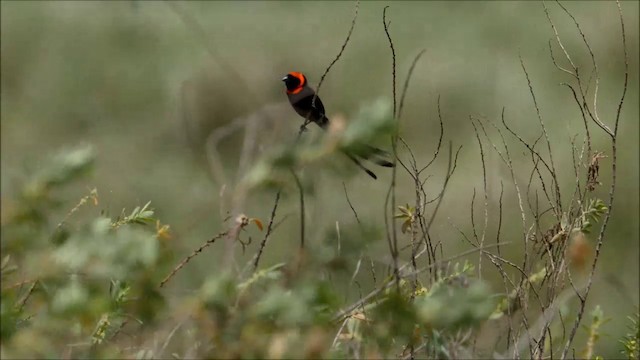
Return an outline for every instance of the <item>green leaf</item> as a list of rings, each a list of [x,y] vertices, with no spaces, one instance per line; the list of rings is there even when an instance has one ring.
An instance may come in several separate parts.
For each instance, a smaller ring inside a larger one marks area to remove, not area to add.
[[[276,280],[280,278],[282,274],[280,269],[286,265],[285,263],[279,263],[266,269],[261,270],[254,273],[252,277],[245,281],[237,285],[238,289],[242,290],[246,288],[263,279],[272,280]]]
[[[10,260],[11,256],[10,254],[8,255],[6,255],[3,259],[0,266],[0,270],[4,270],[5,268],[8,264]]]
[[[87,302],[89,299],[89,292],[80,282],[76,277],[65,286],[57,291],[54,296],[51,304],[52,310],[56,313],[63,314],[80,311],[85,307]]]
[[[422,323],[432,327],[444,329],[456,329],[462,327],[479,325],[483,321],[487,320],[494,313],[493,317],[496,317],[494,310],[496,306],[488,287],[484,282],[478,281],[473,281],[468,287],[462,286],[450,285],[440,286],[432,290],[427,297],[416,297],[415,305],[417,309],[418,316]]]
[[[93,165],[95,158],[95,153],[92,146],[84,145],[78,147],[61,151],[50,159],[37,173],[33,175],[33,180],[25,186],[25,195],[29,198],[36,198],[44,195],[50,188],[67,183],[79,177],[87,172]]]

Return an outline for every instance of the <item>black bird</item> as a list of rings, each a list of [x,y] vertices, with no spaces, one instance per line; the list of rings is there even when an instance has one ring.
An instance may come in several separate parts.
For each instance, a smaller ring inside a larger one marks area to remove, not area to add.
[[[314,107],[313,100],[315,92],[308,84],[306,77],[301,72],[291,72],[282,78],[286,88],[286,92],[290,103],[294,109],[300,116],[313,122],[325,130],[328,128],[330,120],[326,117],[324,106],[320,98],[316,97]],[[358,158],[366,159],[378,165],[385,167],[392,167],[395,165],[387,159],[390,157],[389,153],[381,149],[367,145],[362,145],[360,151],[344,152],[352,161],[374,179],[377,179],[377,175],[364,166]]]

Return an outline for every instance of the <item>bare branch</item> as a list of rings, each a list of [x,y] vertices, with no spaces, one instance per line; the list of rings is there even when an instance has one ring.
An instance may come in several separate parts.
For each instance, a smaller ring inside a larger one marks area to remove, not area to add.
[[[212,238],[208,240],[195,250],[188,256],[183,259],[161,282],[159,285],[161,288],[180,270],[190,261],[207,247],[213,244],[217,240],[227,235],[230,231],[225,231],[216,235]]]
[[[355,303],[336,313],[337,314],[333,317],[333,321],[339,321],[350,314],[351,312],[367,303],[395,283],[395,279],[391,279],[386,281],[379,287]],[[491,244],[481,248],[474,248],[438,262],[422,268],[417,271],[419,273],[423,272],[430,268],[436,267],[480,251],[497,246],[496,244]],[[400,273],[411,264],[408,263],[399,268]],[[412,272],[410,273],[403,274],[403,278],[416,275]],[[504,242],[499,245],[505,245],[510,244],[510,242]]]
[[[409,83],[416,65],[419,60],[426,51],[426,49],[422,49],[416,56],[412,62],[412,63],[408,71],[404,84],[400,99],[398,111],[398,119],[400,119],[404,105],[405,96],[406,96]]]
[[[349,41],[355,26],[358,15],[359,9],[359,5],[360,1],[357,0],[355,4],[355,12],[346,38],[342,45],[340,50],[336,56],[325,70],[321,77],[312,100],[312,107],[315,107],[316,101],[319,95],[320,89],[323,83],[325,78],[331,69],[337,62],[341,57]],[[298,139],[306,129],[306,127],[310,122],[309,116],[311,115],[311,111],[307,116],[305,120],[298,133]]]
[[[584,293],[581,297],[580,306],[578,313],[560,358],[565,359],[575,336],[580,323],[583,317],[586,305],[586,300],[589,294],[591,288],[596,267],[604,240],[604,237],[610,218],[614,201],[614,196],[616,188],[617,166],[617,133],[620,116],[627,89],[628,81],[628,59],[626,45],[626,35],[624,25],[624,21],[621,8],[619,1],[617,1],[617,5],[621,24],[621,34],[624,53],[625,71],[623,87],[623,91],[616,114],[616,118],[613,133],[611,134],[611,157],[612,161],[611,166],[611,182],[609,191],[608,210],[604,216],[598,237],[594,257]]]
[[[551,41],[550,39],[548,43],[549,47],[550,55],[553,63],[556,67],[559,70],[569,74],[573,76],[574,78],[576,75],[576,74],[560,66],[556,61],[555,57],[553,53],[553,49],[552,46]]]
[[[572,75],[577,76],[577,68],[563,45],[555,25],[551,19],[548,10],[544,1],[542,1],[542,3],[544,10],[546,16],[553,30],[558,44],[564,53],[566,58],[569,62],[574,72]]]
[[[291,174],[293,175],[297,187],[299,192],[300,212],[300,249],[304,249],[305,239],[305,207],[304,194],[304,190],[299,178],[295,172],[291,169]]]
[[[482,235],[480,239],[479,246],[483,248],[487,228],[488,226],[488,203],[487,180],[487,176],[485,158],[484,151],[477,128],[472,119],[471,119],[475,134],[479,145],[481,161],[483,173],[483,180],[484,202],[484,226],[482,231]],[[479,278],[482,278],[482,253],[479,258],[478,272]],[[473,214],[473,207],[472,212]],[[475,233],[475,226],[474,231]]]
[[[276,214],[276,211],[280,200],[281,190],[277,191],[276,196],[267,228],[265,235],[260,245],[260,247],[255,259],[254,266],[254,272],[257,270],[260,258],[266,245],[268,239],[273,229],[273,225]]]
[[[462,148],[462,145],[459,146],[452,161],[452,142],[449,142],[449,157],[447,169],[447,175],[446,175],[442,189],[438,197],[438,202],[435,207],[429,220],[427,228],[431,228],[431,226],[436,216],[441,203],[449,181],[455,170],[457,166],[457,161],[459,153]]]
[[[592,120],[607,133],[611,136],[613,136],[613,131],[603,123],[600,121],[595,108],[597,101],[597,97],[598,83],[599,81],[597,73],[596,74],[596,88],[594,96],[594,109],[593,113],[587,104],[586,95],[587,97],[586,91],[583,90],[582,85],[582,81],[579,75],[579,70],[573,62],[563,45],[557,30],[549,14],[549,13],[547,8],[543,0],[543,7],[547,18],[554,32],[557,42],[562,49],[566,57],[572,66],[573,72],[572,74],[576,80],[582,100],[582,105]],[[595,58],[587,41],[575,18],[569,13],[567,9],[560,5],[567,14],[571,17],[578,28],[589,51],[592,56],[592,61],[594,64],[594,73],[597,72],[595,65]],[[563,69],[556,65],[559,69],[564,71]],[[552,57],[555,65],[555,59]]]
[[[420,174],[425,170],[434,162],[438,155],[441,148],[442,141],[443,137],[444,129],[441,111],[440,102],[440,95],[438,95],[437,104],[438,113],[438,117],[440,125],[440,133],[437,147],[432,159],[417,173]]]
[[[346,187],[345,183],[343,181],[343,187],[345,195],[345,197],[356,219],[359,224],[361,223],[357,213],[349,198]]]
[[[602,123],[599,118],[597,110],[597,101],[599,85],[599,77],[597,65],[593,51],[589,43],[578,22],[574,16],[557,0],[555,0],[556,2],[562,9],[573,21],[576,26],[589,53],[592,61],[593,68],[593,72],[595,75],[595,85],[593,101],[593,114],[595,118],[597,123],[601,124]],[[590,78],[587,84],[587,90],[590,83]]]
[[[395,49],[389,31],[390,22],[386,22],[386,11],[390,6],[385,6],[383,10],[383,24],[385,33],[387,37],[392,55],[392,84],[393,106],[393,114],[395,118],[397,118],[396,93],[396,58]]]
[[[625,70],[624,79],[623,90],[616,114],[616,118],[614,128],[614,135],[617,136],[618,132],[619,121],[624,100],[626,95],[628,83],[629,71],[629,66],[627,50],[626,39],[625,27],[621,7],[619,0],[616,1],[618,8],[621,26],[621,33],[623,45],[624,57]]]
[[[400,290],[399,284],[400,278],[398,263],[398,251],[397,238],[396,221],[392,219],[391,224],[391,236],[389,233],[389,217],[386,215],[389,208],[389,198],[391,198],[391,216],[396,208],[396,191],[397,163],[398,159],[397,150],[397,141],[399,134],[399,123],[396,121],[394,134],[391,136],[393,159],[392,178],[385,200],[384,208],[385,220],[385,224],[390,252],[393,259],[394,276],[396,280],[396,286],[398,293]],[[389,6],[383,7],[383,14],[382,18],[384,30],[388,40],[392,57],[392,87],[393,113],[394,119],[397,119],[396,75],[396,58],[395,49],[389,31],[389,24],[386,19],[386,11]]]
[[[592,154],[591,141],[591,137],[587,121],[585,114],[584,109],[581,105],[576,92],[572,85],[565,83],[561,83],[561,85],[567,86],[571,91],[578,107],[580,109],[582,118],[583,118],[583,122],[585,129],[586,136],[588,147],[588,154]],[[607,129],[601,125],[601,123],[596,122],[597,125],[600,126],[603,131],[607,132]]]
[[[554,164],[553,157],[550,140],[540,112],[536,97],[527,71],[523,60],[520,55],[520,60],[522,68],[525,74],[528,85],[534,104],[536,111],[537,116],[543,132],[547,145],[549,156],[549,160],[551,167],[551,177],[552,175],[555,191],[557,211],[556,215],[557,217],[562,211],[562,205],[560,192],[556,169]]]

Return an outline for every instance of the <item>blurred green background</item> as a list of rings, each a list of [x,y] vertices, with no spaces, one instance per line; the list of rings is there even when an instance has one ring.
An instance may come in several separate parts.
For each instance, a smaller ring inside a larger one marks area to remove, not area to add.
[[[302,120],[288,106],[280,78],[289,71],[302,71],[315,84],[339,50],[353,17],[353,2],[195,2],[173,3],[120,1],[114,2],[1,2],[1,148],[2,212],[10,211],[11,199],[29,173],[46,163],[49,153],[85,142],[94,146],[99,157],[90,179],[62,195],[72,203],[96,186],[100,195],[100,208],[113,214],[151,201],[160,219],[172,228],[171,246],[178,260],[220,229],[225,215],[232,210],[224,199],[259,156],[281,142],[292,141]],[[381,21],[382,7],[391,5],[388,14],[397,55],[399,89],[414,56],[423,48],[427,51],[414,70],[401,123],[401,133],[423,165],[431,158],[438,138],[437,99],[440,95],[446,140],[463,146],[456,171],[432,232],[444,241],[446,254],[453,255],[469,248],[451,224],[468,231],[472,190],[482,191],[482,175],[476,138],[469,120],[470,115],[497,121],[504,106],[508,122],[528,140],[535,140],[540,129],[518,55],[524,60],[554,147],[554,156],[566,192],[572,187],[571,137],[583,133],[582,120],[570,92],[559,84],[571,79],[553,66],[547,46],[553,35],[540,2],[454,2],[363,2],[350,43],[323,83],[321,95],[329,115],[354,116],[362,105],[391,94],[391,56]],[[630,72],[629,86],[620,124],[618,194],[588,309],[599,303],[611,321],[602,327],[609,336],[600,349],[604,357],[618,354],[616,340],[625,330],[625,318],[639,302],[638,85],[638,1],[622,2],[626,25]],[[382,168],[377,182],[356,171],[334,171],[351,167],[338,156],[302,172],[315,185],[307,202],[308,240],[311,244],[331,240],[336,227],[353,225],[355,220],[343,192],[343,182],[360,217],[383,229],[383,203],[391,173]],[[601,76],[598,107],[602,121],[612,124],[621,93],[624,68],[618,14],[615,2],[567,2],[593,47]],[[286,218],[265,251],[264,266],[291,257],[297,245],[298,213],[295,189],[287,189],[278,216]],[[494,211],[502,180],[505,185],[505,239],[521,232],[509,173],[494,152],[487,149],[488,195]],[[547,5],[567,48],[579,68],[590,69],[590,58],[572,21],[554,4]],[[223,244],[216,244],[179,274],[182,291],[198,286],[223,256]],[[249,194],[239,210],[267,222],[274,192],[257,190]],[[225,136],[219,130],[244,119],[256,130],[247,164],[237,164],[243,150],[244,129]],[[413,202],[413,186],[408,176],[399,170],[398,204]],[[446,168],[446,155],[431,168],[434,178],[427,183],[427,192],[436,195]],[[602,160],[602,185],[595,196],[607,198],[610,158]],[[531,169],[530,157],[512,140],[514,158],[522,169]],[[384,260],[387,250],[383,235],[368,249],[374,257]],[[216,136],[222,170],[212,164],[209,142]],[[607,138],[598,133],[594,138],[594,149],[610,154]],[[253,256],[258,240],[243,253],[238,249],[238,267]],[[498,290],[501,284],[493,268],[483,267]],[[491,215],[488,237],[494,234],[497,218]],[[304,136],[317,136],[319,130],[313,126]],[[526,183],[529,170],[522,170],[520,183]],[[249,230],[254,240],[262,237],[256,229]],[[60,220],[69,209],[60,209]]]

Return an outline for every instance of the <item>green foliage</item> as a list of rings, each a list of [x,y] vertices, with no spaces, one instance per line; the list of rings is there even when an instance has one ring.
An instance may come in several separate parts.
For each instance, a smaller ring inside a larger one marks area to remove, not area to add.
[[[604,314],[600,306],[598,304],[592,311],[590,315],[591,317],[591,324],[587,326],[585,325],[582,327],[587,331],[588,335],[586,346],[583,354],[585,359],[591,359],[593,356],[595,346],[601,336],[600,331],[600,327],[611,319],[604,318]]]
[[[543,267],[538,271],[529,276],[527,281],[522,282],[520,286],[512,290],[508,295],[503,297],[498,303],[490,318],[493,320],[497,320],[510,313],[519,309],[521,305],[520,298],[520,294],[524,292],[526,298],[528,295],[527,291],[532,285],[536,285],[542,282],[546,277],[548,273],[547,268]]]
[[[392,103],[389,99],[381,98],[372,102],[361,104],[360,109],[353,121],[351,121],[340,138],[339,147],[345,150],[358,152],[363,144],[371,143],[383,136],[392,133],[394,127]]]
[[[9,213],[3,215],[12,226],[3,227],[3,235],[9,235],[2,243],[2,250],[24,247],[31,244],[41,235],[42,227],[46,226],[52,211],[59,208],[61,204],[56,197],[56,191],[65,185],[89,173],[93,166],[95,159],[95,152],[91,146],[85,145],[61,151],[44,160],[29,178],[23,183],[10,207],[4,209]],[[63,241],[66,229],[60,227],[51,237],[53,241]]]
[[[423,325],[442,330],[456,330],[460,328],[476,327],[488,319],[496,305],[491,296],[491,292],[487,284],[479,280],[468,278],[474,269],[470,264],[465,263],[462,270],[458,270],[457,263],[452,274],[443,277],[430,288],[426,293],[416,296],[416,304],[418,317]]]
[[[97,206],[97,192],[94,188],[68,212],[63,221],[51,230],[46,226],[50,217],[64,202],[54,200],[54,191],[62,188],[83,177],[93,164],[95,156],[90,147],[82,147],[60,152],[33,175],[15,201],[15,206],[2,225],[3,242],[2,279],[2,329],[3,355],[24,357],[39,356],[58,357],[60,344],[86,340],[88,344],[103,344],[127,318],[133,318],[142,323],[147,323],[155,318],[164,303],[157,289],[158,274],[157,267],[162,261],[157,231],[148,227],[132,227],[136,224],[145,224],[155,220],[149,203],[115,219],[111,219],[102,215],[84,216],[78,224],[71,225],[70,219],[90,199]],[[27,230],[30,235],[33,246],[26,248],[15,243]],[[37,347],[25,347],[24,342],[39,342]]]
[[[343,151],[350,152],[361,152],[364,144],[370,143],[381,137],[390,133],[393,129],[393,122],[391,102],[387,99],[379,99],[379,100],[361,105],[361,109],[353,120],[343,129],[340,120],[335,119],[328,131],[324,133],[319,142],[308,142],[298,141],[275,148],[255,165],[243,180],[243,185],[250,188],[261,185],[273,185],[282,184],[289,175],[289,170],[316,163],[330,155]]]
[[[636,311],[634,315],[628,317],[630,323],[628,326],[629,331],[623,339],[619,340],[623,347],[621,354],[630,360],[640,359],[640,311]]]
[[[141,208],[138,206],[132,211],[130,215],[126,215],[124,208],[120,215],[111,223],[111,226],[116,228],[126,224],[144,224],[149,223],[155,221],[153,217],[153,210],[149,209],[150,201]]]
[[[23,196],[27,199],[33,201],[37,201],[47,197],[50,191],[75,179],[80,177],[89,171],[94,163],[95,157],[95,153],[92,147],[88,145],[84,145],[71,149],[62,151],[55,155],[33,174],[30,181],[26,183],[23,192]]]
[[[580,229],[583,233],[590,233],[593,225],[594,224],[598,223],[602,215],[604,215],[608,210],[608,209],[604,202],[600,199],[591,199],[589,202],[587,207],[583,210],[582,217],[582,223]]]
[[[428,285],[388,275],[376,287],[381,290],[340,318],[335,315],[358,298],[341,293],[334,281],[346,275],[352,285],[358,274],[350,272],[363,264],[362,250],[380,236],[380,228],[367,224],[351,224],[325,232],[322,241],[310,245],[299,261],[282,262],[236,277],[216,266],[195,294],[174,294],[167,300],[159,285],[167,267],[161,239],[168,239],[168,225],[160,225],[149,202],[112,218],[92,209],[99,206],[97,189],[92,189],[78,201],[52,201],[59,190],[84,177],[94,160],[92,151],[82,148],[58,154],[44,170],[37,172],[15,201],[15,209],[2,225],[4,256],[0,264],[3,285],[2,292],[1,310],[2,352],[11,357],[61,357],[70,344],[82,344],[73,347],[70,357],[163,357],[172,336],[184,336],[171,350],[174,357],[188,357],[194,354],[207,357],[307,357],[348,356],[353,345],[386,356],[400,352],[405,356],[409,348],[424,344],[428,353],[435,357],[456,357],[466,353],[470,333],[489,321],[494,321],[519,309],[521,292],[526,298],[531,287],[541,284],[547,277],[548,268],[543,266],[498,302],[488,283],[476,278],[476,268],[468,261],[437,267]],[[328,134],[318,143],[296,145],[265,161],[277,172],[291,166],[300,166],[341,150],[351,150],[388,130],[388,104],[376,103],[343,132]],[[185,327],[182,335],[171,332],[162,348],[145,346],[129,349],[124,346],[121,333],[126,329],[149,332],[159,337],[166,326]],[[587,329],[587,357],[591,357],[601,326],[605,321],[598,307],[592,314],[592,323]],[[608,210],[600,200],[592,200],[583,212],[581,225],[586,229]],[[395,218],[402,220],[402,233],[407,233],[416,219],[415,209],[408,205],[399,207]],[[629,358],[637,357],[637,337],[624,339],[625,353]],[[30,234],[32,247],[15,246],[26,231]],[[255,218],[246,218],[262,231],[263,223]],[[273,172],[270,168],[259,181],[268,182]],[[54,226],[47,226],[54,215],[63,219]],[[55,211],[61,208],[70,208],[63,217]],[[185,321],[173,322],[181,318],[192,319],[186,326]],[[364,126],[364,118],[368,118],[372,127]],[[33,348],[26,343],[38,343]]]
[[[269,280],[271,281],[280,279],[282,274],[280,270],[286,263],[280,263],[270,267],[266,269],[262,269],[254,273],[250,278],[243,282],[237,285],[239,290],[244,290],[256,283],[262,280]]]
[[[414,330],[418,313],[409,298],[395,291],[390,291],[382,302],[374,308],[372,319],[371,332],[378,346],[385,352],[389,351],[394,342],[406,343],[411,340]]]

